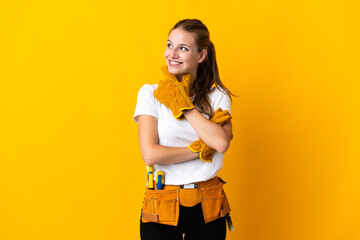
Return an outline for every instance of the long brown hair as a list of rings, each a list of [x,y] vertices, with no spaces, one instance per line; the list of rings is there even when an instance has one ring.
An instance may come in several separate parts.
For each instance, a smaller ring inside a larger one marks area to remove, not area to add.
[[[183,19],[175,24],[173,28],[169,31],[169,35],[173,29],[180,29],[194,34],[195,42],[198,47],[198,52],[201,52],[202,49],[207,49],[207,55],[204,61],[203,61],[198,65],[197,74],[197,78],[194,84],[193,88],[195,92],[195,98],[193,102],[198,106],[200,112],[205,114],[209,116],[209,120],[213,116],[214,110],[211,106],[209,96],[208,98],[208,93],[212,92],[216,88],[212,88],[213,85],[221,91],[225,91],[229,96],[232,103],[231,95],[236,96],[229,91],[223,84],[220,79],[216,58],[215,48],[209,37],[210,34],[207,28],[200,20],[196,19]]]

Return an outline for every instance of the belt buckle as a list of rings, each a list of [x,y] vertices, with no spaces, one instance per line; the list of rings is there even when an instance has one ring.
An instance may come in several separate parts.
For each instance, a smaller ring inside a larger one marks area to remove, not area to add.
[[[198,184],[196,183],[192,183],[190,184],[186,184],[180,185],[180,188],[183,189],[193,189],[198,188]]]

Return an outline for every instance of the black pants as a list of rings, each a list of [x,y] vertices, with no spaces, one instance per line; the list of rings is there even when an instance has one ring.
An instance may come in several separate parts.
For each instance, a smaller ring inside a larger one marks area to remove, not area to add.
[[[224,217],[218,219],[207,223],[204,222],[203,214],[201,204],[201,202],[193,207],[185,207],[180,205],[179,221],[177,226],[173,226],[155,223],[143,223],[140,219],[140,234],[142,240],[183,240],[183,234],[185,234],[185,240],[224,240],[226,237],[226,221]]]

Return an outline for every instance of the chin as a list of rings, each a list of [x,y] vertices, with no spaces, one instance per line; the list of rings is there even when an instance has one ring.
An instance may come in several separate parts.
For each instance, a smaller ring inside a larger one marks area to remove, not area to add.
[[[168,68],[169,72],[170,73],[175,75],[176,73],[178,75],[183,74],[183,71],[179,70],[174,70],[170,68]]]

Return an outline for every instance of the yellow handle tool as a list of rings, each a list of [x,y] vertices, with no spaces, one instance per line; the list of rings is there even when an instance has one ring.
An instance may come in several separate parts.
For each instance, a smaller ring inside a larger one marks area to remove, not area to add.
[[[153,165],[147,165],[148,177],[148,189],[153,190],[154,190],[154,180],[153,169]]]

